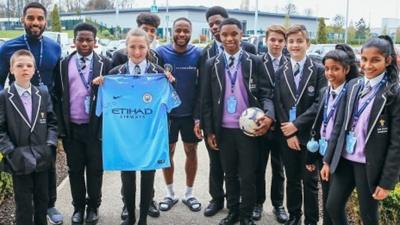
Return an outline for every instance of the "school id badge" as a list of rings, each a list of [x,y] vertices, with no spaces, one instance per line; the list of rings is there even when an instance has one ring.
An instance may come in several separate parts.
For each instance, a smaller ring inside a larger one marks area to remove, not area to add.
[[[86,114],[89,114],[90,108],[90,96],[86,96],[84,102],[84,109]]]
[[[236,113],[237,103],[237,98],[236,100],[235,96],[231,95],[233,96],[229,96],[227,102],[227,112],[231,114]]]
[[[347,153],[349,154],[353,154],[354,152],[354,150],[356,143],[357,140],[354,132],[349,132],[346,137],[346,148],[345,148]]]
[[[326,152],[328,143],[327,144],[327,140],[325,138],[321,138],[319,141],[319,151],[320,155],[324,156]]]
[[[292,121],[296,120],[296,108],[294,105],[289,111],[289,122],[294,122]]]

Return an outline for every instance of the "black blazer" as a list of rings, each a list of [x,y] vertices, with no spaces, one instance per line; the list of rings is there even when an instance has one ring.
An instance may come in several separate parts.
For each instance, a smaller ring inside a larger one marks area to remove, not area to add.
[[[128,62],[128,58],[126,48],[125,48],[123,49],[122,49],[115,51],[112,57],[112,64],[111,68],[121,65],[127,62]],[[150,55],[149,60],[156,64],[161,65],[163,65],[164,64],[162,60],[159,56],[157,52],[152,49],[150,49]]]
[[[54,89],[56,101],[55,102],[55,109],[58,117],[59,127],[59,135],[62,137],[66,137],[70,135],[70,111],[69,82],[69,73],[68,69],[70,60],[71,60],[72,56],[76,54],[76,51],[60,61],[60,65],[59,70],[55,78],[55,87]],[[89,129],[91,133],[97,136],[98,139],[101,135],[101,118],[96,116],[96,99],[98,88],[98,86],[91,84],[91,100],[89,117]],[[93,79],[101,75],[107,75],[111,67],[110,61],[105,57],[97,54],[93,51]]]
[[[393,95],[388,96],[383,88],[378,91],[374,100],[369,120],[365,147],[366,161],[366,169],[368,182],[370,190],[373,193],[377,185],[385,189],[393,189],[397,182],[400,174],[400,108],[400,87],[397,85],[394,91]],[[328,148],[327,154],[324,158],[324,162],[330,165],[330,172],[334,173],[341,159],[342,152],[345,147],[345,142],[347,131],[351,130],[351,122],[352,112],[356,98],[362,88],[363,78],[351,80],[348,85],[348,90],[346,95],[347,105],[343,111],[341,117],[343,121],[342,128],[334,127],[341,132],[332,133],[331,139],[333,143],[330,142],[329,145],[333,144],[335,148]]]
[[[200,57],[199,64],[199,72],[198,87],[196,100],[196,104],[194,108],[193,117],[196,119],[200,119],[201,115],[201,98],[202,94],[201,93],[203,80],[204,80],[205,67],[207,60],[217,55],[218,54],[217,49],[217,45],[215,41],[213,41],[213,42],[206,46],[203,50]],[[245,51],[249,53],[256,54],[256,49],[254,45],[247,42],[241,42],[241,48]]]
[[[202,124],[205,134],[216,134],[218,140],[221,133],[221,127],[223,112],[225,88],[225,68],[224,55],[220,53],[219,55],[208,60],[206,64],[206,71],[204,74],[204,83],[202,93],[202,116],[203,120]],[[274,106],[272,101],[273,95],[273,88],[270,82],[266,78],[265,71],[262,66],[263,65],[259,57],[244,51],[240,62],[242,66],[244,84],[246,88],[250,107],[258,107],[264,110],[267,116],[275,120]]]
[[[301,90],[299,97],[299,102],[297,106],[297,118],[293,122],[298,129],[298,131],[295,135],[299,138],[301,144],[305,145],[309,139],[310,130],[314,117],[311,106],[318,103],[320,96],[319,92],[321,88],[325,87],[327,84],[324,74],[324,69],[321,65],[313,63],[308,56],[304,65],[302,78],[299,85],[299,90]],[[296,90],[292,68],[292,65],[290,59],[276,72],[275,87],[275,104],[277,116],[279,123],[288,122],[289,120],[289,111],[295,104],[296,100],[295,96]]]
[[[0,151],[5,157],[5,170],[17,175],[27,174],[47,170],[51,162],[51,156],[57,145],[57,121],[54,113],[50,96],[47,89],[37,87],[32,85],[32,120],[30,123],[25,109],[14,84],[0,92]]]

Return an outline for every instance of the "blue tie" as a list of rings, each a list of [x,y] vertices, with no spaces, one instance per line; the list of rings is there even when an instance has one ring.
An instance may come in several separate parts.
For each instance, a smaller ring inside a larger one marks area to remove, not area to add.
[[[294,76],[295,78],[298,74],[299,76],[300,71],[300,67],[299,63],[296,63],[295,66]]]

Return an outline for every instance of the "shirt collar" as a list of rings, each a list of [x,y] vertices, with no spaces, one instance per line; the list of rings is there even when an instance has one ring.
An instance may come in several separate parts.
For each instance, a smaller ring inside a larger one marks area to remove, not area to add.
[[[32,90],[31,85],[32,87],[31,83],[27,89],[26,89],[17,84],[17,82],[14,82],[17,92],[19,96],[22,96],[23,93],[27,91],[29,94],[30,96],[31,94],[31,88]]]
[[[272,56],[268,51],[268,54],[272,60],[272,61],[276,58],[277,58],[280,63],[282,56],[282,54],[278,57],[277,57]]]
[[[147,61],[146,59],[144,60],[138,64],[140,68],[141,72],[141,74],[144,74],[146,71],[147,65]],[[129,73],[133,75],[135,74],[134,69],[137,64],[133,63],[131,60],[128,60]]]
[[[378,76],[371,79],[369,79],[364,76],[364,85],[366,85],[369,80],[371,87],[373,87],[379,83],[383,78],[386,72],[385,70],[384,72],[379,75]]]
[[[332,89],[334,88],[330,85],[329,89],[331,93],[333,91],[336,95],[337,96],[338,96],[344,87],[345,83],[346,82],[343,83],[338,87],[336,89]]]
[[[292,66],[293,72],[296,64],[297,63],[299,63],[300,69],[300,71],[303,71],[304,65],[306,61],[307,57],[304,57],[303,59],[299,61],[295,61],[294,59],[290,58],[290,59]]]
[[[84,62],[91,62],[93,57],[93,51],[87,56],[85,56],[86,61]],[[77,52],[76,54],[79,60],[81,57],[84,57]]]
[[[234,66],[236,66],[237,65],[239,61],[239,57],[242,51],[241,47],[238,52],[236,52],[233,56],[235,57],[234,62]],[[228,63],[229,63],[229,57],[231,56],[233,55],[231,55],[225,51],[224,50],[224,55]]]

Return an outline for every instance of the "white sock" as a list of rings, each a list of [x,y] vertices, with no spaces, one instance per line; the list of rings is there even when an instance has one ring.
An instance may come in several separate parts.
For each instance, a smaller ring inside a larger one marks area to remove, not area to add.
[[[172,183],[168,185],[167,186],[167,197],[169,197],[173,199],[175,199],[175,195],[173,185],[173,183]]]
[[[193,187],[186,187],[185,198],[186,199],[192,198],[193,196]]]

